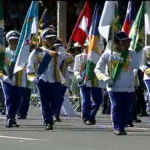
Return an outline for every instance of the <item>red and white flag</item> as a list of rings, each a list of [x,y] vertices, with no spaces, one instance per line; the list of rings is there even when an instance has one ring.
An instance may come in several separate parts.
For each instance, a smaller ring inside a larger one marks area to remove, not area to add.
[[[93,12],[92,7],[91,9],[90,5],[88,1],[86,1],[83,9],[80,16],[79,17],[74,29],[70,39],[70,42],[77,42],[81,45],[83,45],[85,42],[86,38],[87,38],[91,23]]]

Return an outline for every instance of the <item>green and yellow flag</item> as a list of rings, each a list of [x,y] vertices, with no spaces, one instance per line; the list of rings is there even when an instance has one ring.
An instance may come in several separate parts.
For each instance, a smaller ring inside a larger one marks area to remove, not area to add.
[[[137,15],[132,27],[130,32],[129,37],[133,38],[132,39],[130,46],[130,49],[137,51],[135,52],[140,52],[143,48],[145,45],[145,37],[144,26],[145,28],[144,19],[145,11],[146,5],[145,7],[145,2],[143,1]]]

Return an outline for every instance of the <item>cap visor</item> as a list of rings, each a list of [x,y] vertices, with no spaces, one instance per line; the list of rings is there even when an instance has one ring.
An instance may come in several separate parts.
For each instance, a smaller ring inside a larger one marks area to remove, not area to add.
[[[54,46],[61,46],[61,44],[54,44]]]
[[[49,35],[45,36],[45,38],[57,37],[55,36],[57,35]]]
[[[11,37],[7,40],[16,39],[20,39],[17,37]]]
[[[120,41],[129,40],[133,40],[130,38],[123,38],[125,39],[120,39]]]

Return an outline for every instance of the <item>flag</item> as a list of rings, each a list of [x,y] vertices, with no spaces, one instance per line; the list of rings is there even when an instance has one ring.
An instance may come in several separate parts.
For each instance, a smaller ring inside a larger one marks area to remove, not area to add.
[[[97,86],[98,88],[98,78],[97,80],[96,76],[94,72],[94,69],[96,65],[96,63],[97,63],[104,48],[103,41],[103,39],[99,33],[98,28],[100,20],[100,12],[101,8],[100,5],[97,4],[95,7],[94,14],[93,14],[91,26],[88,38],[89,40],[88,53],[88,57],[87,61],[86,66],[85,81],[91,81],[91,85],[93,86]]]
[[[102,17],[100,21],[99,30],[100,34],[105,38],[109,45],[110,44],[111,48],[110,48],[113,55],[113,51],[115,51],[114,40],[114,34],[120,31],[121,29],[121,25],[119,19],[118,6],[118,2],[116,1],[106,1],[104,7],[102,14]],[[114,68],[113,69],[112,64],[109,65],[112,66],[108,69],[110,69],[110,76],[113,81],[113,83],[115,83],[119,76],[122,70],[124,62],[126,61],[127,56],[126,52],[120,55],[123,57],[123,63],[119,61],[117,64],[118,65]]]
[[[145,38],[144,27],[144,23],[145,7],[145,2],[143,1],[137,15],[132,27],[130,32],[129,37],[133,38],[132,39],[130,46],[130,49],[137,51],[135,52],[140,52],[143,48],[145,44]]]
[[[150,1],[146,1],[145,3],[146,3],[145,7],[146,5],[145,11],[146,9],[145,14],[145,33],[146,35],[150,35]]]
[[[36,1],[32,1],[28,11],[22,28],[21,33],[17,47],[16,51],[15,52],[14,58],[11,63],[11,65],[9,76],[12,77],[12,72],[14,72],[14,74],[19,71],[23,70],[26,64],[28,56],[29,56],[30,42],[29,44],[31,37],[31,35],[33,32],[33,28],[35,28],[34,31],[37,31],[37,27],[38,29],[36,21],[38,20],[38,2]],[[34,20],[35,18],[35,22]]]
[[[47,13],[48,9],[45,9],[39,22],[38,27],[38,34],[34,34],[31,41],[31,45],[36,47],[37,45],[41,46],[41,33],[44,29],[48,27]]]
[[[106,1],[104,5],[104,6],[100,22],[99,27],[98,29],[103,38],[106,38],[104,39],[108,42],[110,40],[112,40],[113,36],[112,34],[118,32],[120,29],[120,25],[118,11],[118,2],[116,1]]]
[[[5,46],[4,37],[4,32],[3,34],[4,30],[4,23],[3,14],[3,10],[2,1],[0,1],[0,72],[4,71],[4,62],[5,54],[4,50]]]
[[[69,43],[73,42],[77,42],[81,45],[83,45],[88,35],[89,30],[91,23],[93,12],[90,5],[88,1],[86,1],[83,9],[76,24],[72,34],[70,38]]]
[[[135,19],[136,15],[135,4],[131,1],[129,1],[128,4],[127,11],[124,23],[122,28],[122,32],[123,30],[128,36],[130,31],[130,30]]]

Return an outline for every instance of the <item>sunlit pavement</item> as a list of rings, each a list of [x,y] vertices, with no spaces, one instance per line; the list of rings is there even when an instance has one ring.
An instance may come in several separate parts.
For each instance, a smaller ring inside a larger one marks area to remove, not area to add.
[[[62,122],[55,124],[53,131],[45,131],[42,122],[39,108],[33,108],[33,106],[30,110],[28,120],[18,120],[19,128],[10,128],[12,129],[5,128],[5,120],[4,116],[0,116],[0,150],[30,150],[28,149],[35,150],[150,150],[150,117],[145,118],[141,118],[143,122],[139,124],[135,124],[135,127],[127,129],[128,135],[126,136],[118,136],[114,135],[113,130],[111,124],[111,120],[109,115],[104,115],[98,114],[97,120],[97,124],[93,126],[85,126],[82,122],[80,117],[62,117]]]

